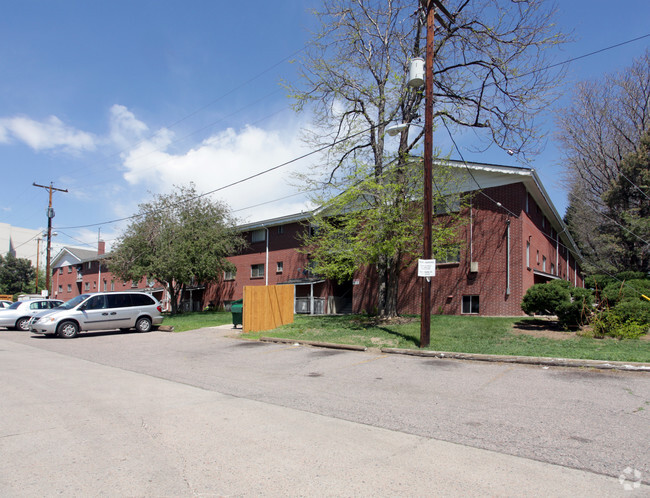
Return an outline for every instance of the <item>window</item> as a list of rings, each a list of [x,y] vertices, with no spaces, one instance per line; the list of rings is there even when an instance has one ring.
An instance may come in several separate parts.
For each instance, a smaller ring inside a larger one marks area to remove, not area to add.
[[[543,256],[542,261],[542,271],[546,271],[546,256]]]
[[[554,263],[551,263],[550,267],[551,273],[551,274],[555,274],[555,267]]]
[[[137,288],[139,283],[139,282],[134,280],[132,281],[131,282],[131,287],[133,288]]]
[[[527,268],[530,268],[530,243],[528,240],[526,243],[526,264]]]
[[[265,276],[264,271],[264,264],[257,264],[251,266],[251,278],[261,278]]]
[[[105,279],[103,282],[103,290],[104,292],[107,291],[107,282]]]
[[[58,288],[58,293],[62,293],[63,289],[62,285],[59,285]]]
[[[284,233],[284,227],[285,226],[281,225],[277,227],[277,234],[279,234],[280,235]]]
[[[236,267],[235,269],[224,271],[224,280],[226,281],[230,281],[235,280],[236,276]]]
[[[93,289],[96,289],[96,281],[93,281]]]
[[[266,230],[264,229],[260,229],[258,230],[254,230],[251,234],[251,241],[252,243],[259,242],[266,240]]]
[[[278,263],[277,261],[276,273],[282,273],[283,271],[283,263],[284,262],[280,261]]]
[[[115,290],[115,283],[113,279],[111,282],[110,290],[113,291]]]
[[[62,275],[63,273],[63,269],[61,266],[59,269],[59,275]]]
[[[434,214],[438,215],[442,214],[451,213],[455,213],[460,211],[460,194],[451,194],[437,200],[434,207]]]
[[[539,250],[537,250],[536,255],[536,263],[538,266],[540,261],[539,256]]]
[[[129,307],[133,306],[132,299],[132,294],[116,293],[107,295],[108,301],[108,308],[120,308]]]
[[[89,282],[85,282],[84,285],[84,289],[85,291],[89,291],[90,290],[90,286]]]
[[[437,248],[435,252],[436,260],[436,264],[459,263],[460,261],[460,244],[453,244]]]
[[[92,266],[92,262],[88,261],[90,262],[87,262],[87,269],[89,269],[90,270]]]
[[[462,297],[462,314],[479,314],[479,296],[475,295],[466,295]]]
[[[72,266],[68,266],[68,274],[71,274],[72,272]]]
[[[68,284],[67,287],[67,291],[69,294],[72,290],[72,288],[71,284]]]
[[[107,308],[106,296],[101,294],[99,295],[95,295],[86,301],[85,305],[85,309],[89,310],[102,309]]]

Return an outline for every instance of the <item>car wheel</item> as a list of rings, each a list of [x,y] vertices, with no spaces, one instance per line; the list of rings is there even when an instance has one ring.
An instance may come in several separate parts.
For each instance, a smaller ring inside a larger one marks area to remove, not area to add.
[[[137,320],[135,327],[138,332],[147,332],[151,331],[152,327],[152,323],[150,319],[143,317]]]
[[[19,330],[24,331],[28,331],[29,329],[29,322],[30,318],[28,317],[23,317],[16,321],[16,328]]]
[[[64,338],[73,338],[77,336],[78,332],[78,327],[76,323],[71,321],[64,321],[58,326],[57,331],[57,336]]]

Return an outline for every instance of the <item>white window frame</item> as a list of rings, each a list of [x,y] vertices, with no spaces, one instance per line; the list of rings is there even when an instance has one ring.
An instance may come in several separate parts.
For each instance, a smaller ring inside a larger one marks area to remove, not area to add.
[[[466,315],[480,315],[480,299],[479,295],[463,295],[461,302],[461,314]],[[465,309],[466,297],[469,302],[469,311],[466,312]],[[476,302],[476,306],[477,310],[475,311],[471,311],[474,307],[474,302]]]
[[[278,261],[276,264],[276,273],[283,273],[283,261]]]
[[[259,229],[251,232],[251,241],[252,243],[263,242],[266,240],[266,230],[264,229]]]
[[[265,267],[264,263],[260,263],[262,264],[255,264],[251,265],[251,277],[252,279],[259,278],[264,278],[265,276]]]

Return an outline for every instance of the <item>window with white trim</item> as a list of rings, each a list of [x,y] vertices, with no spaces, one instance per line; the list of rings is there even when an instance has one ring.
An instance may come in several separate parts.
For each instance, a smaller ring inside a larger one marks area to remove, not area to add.
[[[67,291],[68,293],[72,292],[72,288],[71,284],[68,284],[67,287]]]
[[[266,240],[266,230],[264,229],[259,229],[252,232],[251,233],[251,242],[254,243],[258,242],[262,242]]]
[[[542,259],[542,271],[546,272],[546,260],[547,262],[546,256],[543,256]]]
[[[235,280],[236,276],[236,268],[232,270],[228,270],[224,271],[224,280],[226,281],[230,281]]]
[[[276,265],[276,273],[283,273],[283,263],[282,261],[278,261]]]
[[[435,253],[436,265],[443,264],[456,263],[460,263],[460,244],[452,244],[445,246],[436,248]]]
[[[263,278],[265,275],[264,269],[265,265],[263,264],[254,264],[256,265],[251,265],[251,278]]]
[[[527,268],[530,268],[530,243],[528,240],[526,243],[526,264]]]
[[[84,289],[85,291],[89,291],[90,289],[90,284],[89,282],[85,282],[84,285]]]
[[[460,211],[460,194],[455,194],[447,195],[437,200],[434,207],[434,214],[438,215],[442,214],[451,213],[456,213]]]
[[[479,295],[464,295],[462,298],[462,311],[461,309],[462,314],[479,314]]]

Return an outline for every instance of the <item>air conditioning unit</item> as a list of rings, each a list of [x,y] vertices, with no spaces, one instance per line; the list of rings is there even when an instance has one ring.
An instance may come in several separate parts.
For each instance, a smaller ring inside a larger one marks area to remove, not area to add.
[[[479,272],[478,271],[478,262],[474,261],[470,263],[470,272],[475,273]]]

